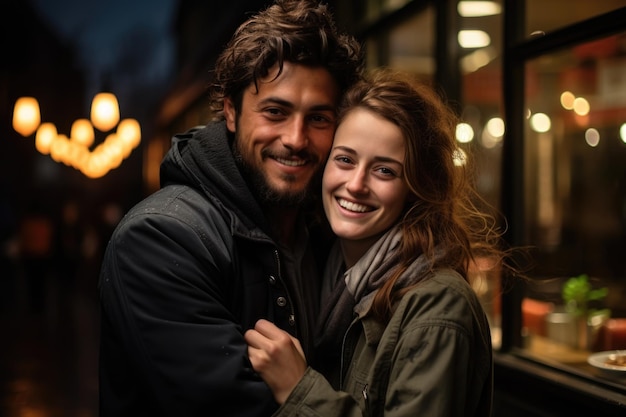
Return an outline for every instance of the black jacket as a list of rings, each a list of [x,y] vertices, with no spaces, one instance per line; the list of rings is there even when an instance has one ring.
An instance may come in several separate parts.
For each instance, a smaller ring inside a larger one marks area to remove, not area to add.
[[[267,318],[294,334],[307,333],[305,313],[296,315],[295,297],[286,277],[282,275],[281,255],[268,230],[266,220],[233,161],[224,123],[216,123],[175,137],[172,148],[161,165],[161,189],[138,204],[123,218],[113,234],[106,251],[100,277],[100,290],[102,311],[100,365],[100,416],[257,416],[270,415],[276,407],[269,389],[253,371],[249,363],[243,333],[260,318]]]

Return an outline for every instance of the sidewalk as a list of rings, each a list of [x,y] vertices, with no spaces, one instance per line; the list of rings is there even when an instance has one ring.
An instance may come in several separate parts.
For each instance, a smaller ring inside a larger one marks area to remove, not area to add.
[[[63,288],[52,279],[48,279],[45,294],[46,303],[41,312],[30,311],[25,283],[19,272],[14,275],[0,270],[0,279],[4,281],[2,288],[4,292],[0,312],[0,417],[97,417],[98,388],[97,381],[98,334],[99,329],[97,295],[94,283],[69,289]]]

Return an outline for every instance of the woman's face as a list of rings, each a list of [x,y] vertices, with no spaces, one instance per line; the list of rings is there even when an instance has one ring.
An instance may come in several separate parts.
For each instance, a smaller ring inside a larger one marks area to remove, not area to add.
[[[405,151],[405,140],[398,126],[366,109],[356,108],[349,113],[338,126],[329,158],[324,171],[322,193],[325,213],[335,234],[345,240],[372,243],[397,222],[404,209],[409,189],[403,178]]]

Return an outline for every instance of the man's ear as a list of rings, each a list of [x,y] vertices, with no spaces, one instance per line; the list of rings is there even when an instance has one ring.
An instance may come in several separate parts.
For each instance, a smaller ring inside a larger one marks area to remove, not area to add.
[[[226,126],[229,131],[234,133],[236,130],[236,111],[231,98],[229,97],[224,97],[223,110],[224,116],[225,118]]]

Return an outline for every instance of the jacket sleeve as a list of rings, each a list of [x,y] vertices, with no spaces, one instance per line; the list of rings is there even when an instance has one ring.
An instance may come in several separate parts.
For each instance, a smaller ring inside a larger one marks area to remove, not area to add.
[[[466,396],[474,389],[467,384],[472,380],[471,364],[475,359],[471,357],[467,334],[461,329],[442,320],[438,325],[434,323],[424,327],[412,329],[403,333],[397,348],[394,352],[389,377],[389,384],[385,393],[380,393],[385,396],[384,410],[380,410],[380,405],[373,405],[373,415],[383,415],[387,417],[414,416],[427,417],[462,417],[473,415],[473,411],[467,409],[467,403],[473,401]],[[475,386],[483,386],[477,379]]]
[[[399,308],[403,313],[392,320],[386,331],[391,340],[398,338],[394,348],[377,353],[376,366],[369,374],[370,380],[377,378],[383,381],[388,381],[387,385],[373,383],[381,392],[369,392],[369,398],[385,398],[382,402],[371,402],[371,415],[391,417],[417,416],[424,417],[446,417],[485,416],[490,414],[492,370],[491,342],[489,329],[484,313],[470,287],[465,284],[459,285],[454,281],[447,281],[437,277],[422,289],[418,288],[404,297]]]
[[[480,408],[489,403],[491,384],[491,351],[487,324],[481,332],[476,326],[469,304],[461,301],[458,297],[445,296],[442,291],[431,296],[405,296],[401,314],[387,326],[379,350],[374,346],[365,347],[360,352],[372,351],[359,360],[358,370],[352,370],[345,389],[353,394],[334,390],[322,376],[313,370],[308,370],[304,377],[275,415],[279,417],[291,415],[337,417],[343,416],[410,417],[446,417],[485,416],[490,414],[489,408]]]
[[[155,416],[199,416],[220,415],[253,417],[270,415],[277,407],[268,387],[253,371],[247,358],[247,347],[240,327],[231,313],[225,306],[223,281],[233,276],[233,261],[228,254],[227,246],[233,244],[226,236],[229,230],[218,230],[221,226],[203,224],[201,233],[193,222],[182,222],[180,218],[161,213],[148,215],[137,214],[123,220],[108,245],[100,277],[102,316],[100,381],[101,387],[101,416],[151,415]],[[226,242],[220,241],[221,234]]]
[[[365,415],[362,411],[356,400],[348,393],[334,390],[330,384],[320,373],[309,367],[306,371],[303,377],[287,399],[276,412],[272,417],[287,417],[291,416],[312,417],[359,417]]]
[[[473,359],[469,357],[467,345],[455,330],[445,327],[432,328],[406,333],[389,361],[390,368],[372,372],[374,378],[386,379],[388,375],[390,381],[385,393],[368,392],[369,387],[365,385],[360,397],[356,399],[346,392],[334,390],[323,376],[310,368],[283,405],[279,409],[273,417],[301,416],[306,417],[351,417],[374,416],[397,417],[463,417],[468,415],[466,408],[467,400],[466,393],[473,390],[465,385],[468,380],[466,364]],[[370,403],[368,398],[379,398],[383,396],[385,401]],[[376,382],[371,386],[377,386]]]

